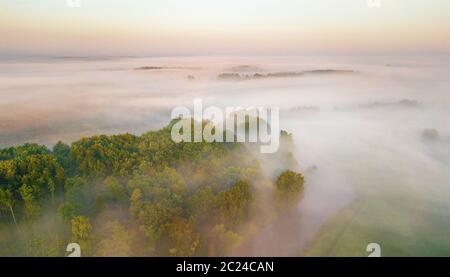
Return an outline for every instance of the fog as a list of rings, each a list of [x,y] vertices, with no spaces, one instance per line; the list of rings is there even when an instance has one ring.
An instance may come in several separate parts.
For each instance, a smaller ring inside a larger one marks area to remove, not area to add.
[[[103,58],[71,58],[0,61],[0,148],[33,141],[50,146],[60,140],[71,142],[84,136],[130,132],[137,134],[166,125],[170,120],[170,110],[179,105],[192,107],[194,98],[202,98],[204,106],[280,106],[280,127],[293,134],[295,145],[295,156],[306,179],[305,194],[295,211],[280,218],[258,231],[235,255],[329,255],[334,256],[367,255],[366,245],[371,242],[380,243],[384,255],[448,255],[450,224],[450,57],[378,57],[275,57]],[[222,73],[261,74],[267,77],[229,79],[217,78]],[[427,129],[437,130],[431,136],[423,131]]]

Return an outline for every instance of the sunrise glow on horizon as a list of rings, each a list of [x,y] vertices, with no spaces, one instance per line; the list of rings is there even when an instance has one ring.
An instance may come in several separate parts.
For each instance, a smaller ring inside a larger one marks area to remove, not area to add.
[[[441,54],[450,52],[450,2],[444,0],[430,1],[416,0],[402,0],[380,1],[380,7],[369,7],[366,0],[346,0],[342,1],[326,0],[287,0],[283,1],[253,0],[242,1],[232,0],[225,1],[197,0],[190,1],[172,0],[157,1],[81,0],[81,6],[76,8],[67,7],[66,0],[0,0],[0,55],[218,55],[223,54],[250,55],[351,54]]]

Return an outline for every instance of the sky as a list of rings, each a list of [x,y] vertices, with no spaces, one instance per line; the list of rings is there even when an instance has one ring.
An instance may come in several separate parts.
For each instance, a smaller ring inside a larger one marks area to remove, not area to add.
[[[450,0],[282,0],[135,0],[80,0],[80,7],[71,7],[68,0],[0,0],[0,55],[47,55],[51,56],[72,55],[128,55],[132,56],[209,55],[257,55],[364,54],[450,54]],[[378,7],[369,6],[368,1],[381,3]]]

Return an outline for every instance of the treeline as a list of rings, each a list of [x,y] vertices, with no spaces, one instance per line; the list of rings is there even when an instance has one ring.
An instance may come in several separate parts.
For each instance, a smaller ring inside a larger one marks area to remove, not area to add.
[[[282,209],[300,200],[303,190],[304,180],[302,175],[289,170],[283,172],[273,181],[262,169],[259,158],[248,150],[243,143],[174,143],[170,135],[172,122],[167,127],[138,136],[129,134],[84,138],[69,145],[59,141],[52,149],[34,143],[0,150],[0,255],[65,256],[65,246],[70,242],[79,243],[83,256],[170,256],[227,255],[246,238],[242,226],[251,223],[259,215],[253,212],[256,200],[255,187],[260,183],[270,183],[273,187],[273,201],[275,209]],[[289,134],[283,131],[282,135],[289,139]],[[282,150],[277,155],[287,155]]]

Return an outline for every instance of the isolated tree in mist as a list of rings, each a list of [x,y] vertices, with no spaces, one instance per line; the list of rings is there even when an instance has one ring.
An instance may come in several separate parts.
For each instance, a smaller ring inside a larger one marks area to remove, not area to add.
[[[302,174],[294,172],[295,171],[285,170],[278,178],[276,184],[276,191],[275,196],[278,203],[283,206],[296,204],[303,196],[304,186],[304,178]]]
[[[12,190],[6,189],[4,189],[0,188],[0,208],[9,210],[13,219],[15,225],[18,231],[20,231],[20,230],[18,226],[13,208],[15,203],[15,200],[11,191]]]

